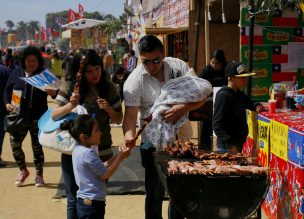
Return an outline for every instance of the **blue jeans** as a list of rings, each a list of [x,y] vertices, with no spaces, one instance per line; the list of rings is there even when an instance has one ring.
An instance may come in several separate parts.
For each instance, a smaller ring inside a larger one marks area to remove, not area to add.
[[[217,150],[215,152],[225,153],[229,151],[227,146],[224,145],[226,144],[219,142],[217,144]]]
[[[162,219],[162,204],[165,192],[165,190],[161,182],[154,163],[153,156],[153,152],[155,151],[155,147],[145,147],[148,149],[140,148],[140,154],[141,152],[142,165],[145,169],[145,188],[146,192],[145,203],[145,219]],[[173,206],[170,201],[169,214],[169,219],[175,219],[184,218]]]
[[[105,211],[105,202],[103,201],[92,201],[92,205],[88,205],[84,204],[84,200],[80,198],[78,198],[77,201],[77,211],[78,219],[104,219]]]
[[[72,160],[72,155],[62,154],[61,157],[61,162],[62,174],[64,181],[67,198],[67,219],[77,219],[77,207],[76,209],[77,198],[76,198],[78,187],[75,180],[73,169]]]
[[[1,158],[3,143],[5,134],[4,129],[4,124],[5,114],[0,112],[0,158]]]

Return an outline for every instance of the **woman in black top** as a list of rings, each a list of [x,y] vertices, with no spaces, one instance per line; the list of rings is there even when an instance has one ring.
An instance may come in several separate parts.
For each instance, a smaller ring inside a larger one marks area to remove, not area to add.
[[[210,60],[210,64],[206,66],[203,70],[198,76],[209,81],[213,87],[222,87],[223,85],[227,85],[228,82],[224,71],[227,64],[224,52],[223,50],[217,49],[212,52]],[[213,106],[213,99],[211,95],[203,107],[203,113],[204,117],[202,117],[200,127],[201,132],[200,134],[201,144],[204,150],[208,151],[212,149],[211,146],[211,137],[213,134],[212,122]]]
[[[48,108],[47,103],[47,96],[56,97],[57,91],[55,90],[49,89],[45,92],[32,86],[21,79],[21,77],[30,77],[40,73],[44,70],[43,65],[43,59],[38,48],[30,46],[24,49],[21,61],[22,68],[17,68],[10,74],[4,93],[4,100],[7,112],[18,111],[23,119],[24,125],[23,129],[15,133],[10,133],[10,141],[14,158],[20,170],[15,183],[17,187],[22,185],[29,174],[29,172],[26,167],[25,156],[22,147],[22,143],[28,132],[30,132],[36,172],[35,187],[44,186],[43,174],[44,154],[41,146],[38,141],[38,120]],[[16,109],[17,104],[12,105],[12,96],[14,96],[14,100],[20,100],[20,108]]]

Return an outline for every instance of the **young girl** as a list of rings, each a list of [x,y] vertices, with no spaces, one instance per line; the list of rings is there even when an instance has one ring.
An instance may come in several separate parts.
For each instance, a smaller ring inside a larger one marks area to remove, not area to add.
[[[73,166],[76,182],[79,188],[77,192],[77,214],[79,219],[89,218],[94,219],[103,219],[105,212],[106,180],[110,178],[114,173],[123,159],[124,159],[130,155],[130,149],[122,146],[119,149],[119,153],[113,157],[104,165],[97,154],[95,150],[91,149],[91,145],[97,145],[100,143],[102,134],[101,133],[97,121],[89,115],[79,115],[79,117],[71,124],[70,133],[79,143],[74,149],[72,156]]]

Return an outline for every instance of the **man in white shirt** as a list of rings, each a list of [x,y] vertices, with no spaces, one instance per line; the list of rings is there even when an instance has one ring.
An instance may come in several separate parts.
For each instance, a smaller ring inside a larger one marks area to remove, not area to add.
[[[152,106],[160,94],[162,85],[169,80],[175,78],[185,75],[189,70],[189,66],[181,60],[169,57],[165,57],[163,44],[158,38],[152,35],[147,35],[142,37],[139,43],[139,52],[142,62],[130,75],[124,85],[125,113],[123,124],[123,129],[125,137],[125,144],[130,147],[135,146],[134,138],[136,134],[136,123],[138,111],[142,118],[147,117]],[[161,183],[154,164],[153,157],[153,153],[156,149],[147,139],[144,131],[141,137],[142,142],[141,151],[142,164],[145,169],[145,187],[146,191],[145,210],[146,219],[162,219],[162,202],[164,194],[164,188]],[[166,122],[170,123],[174,123],[190,111],[199,108],[203,103],[203,101],[199,102],[174,105],[167,111],[163,115]],[[184,217],[170,205],[169,218],[179,219]]]

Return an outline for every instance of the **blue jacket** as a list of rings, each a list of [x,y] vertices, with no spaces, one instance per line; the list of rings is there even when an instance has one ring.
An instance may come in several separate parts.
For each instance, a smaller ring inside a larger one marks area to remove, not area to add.
[[[9,76],[10,70],[5,66],[0,64],[0,113],[6,113],[6,108],[4,102],[4,90],[6,86],[7,81]]]

